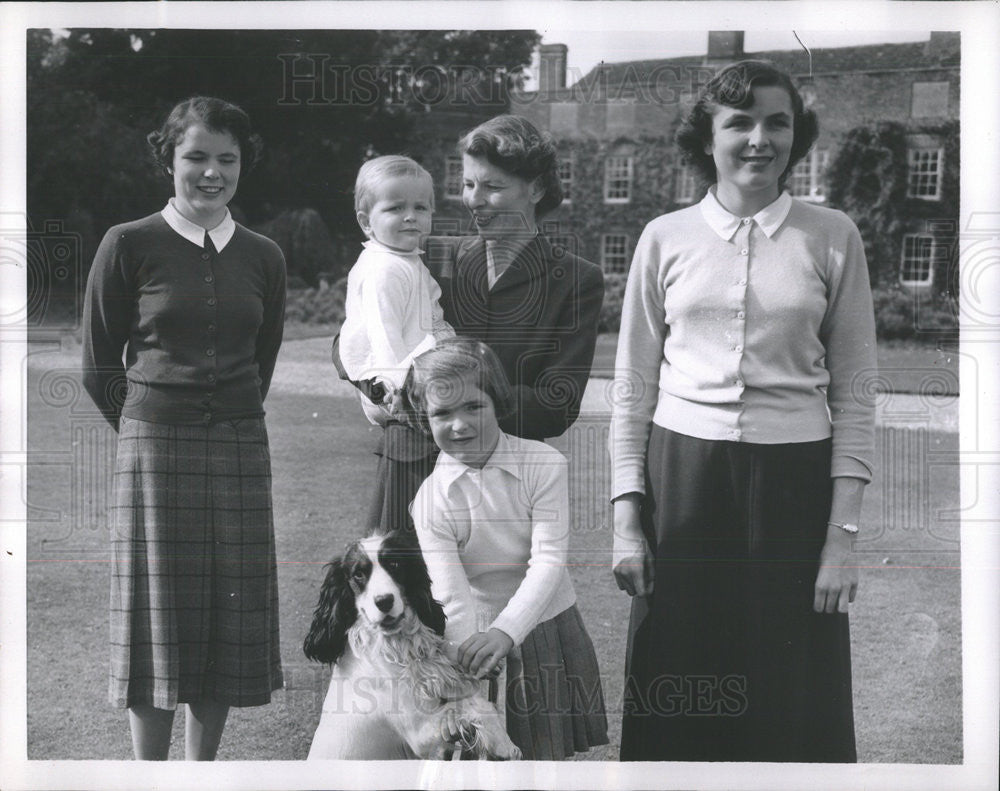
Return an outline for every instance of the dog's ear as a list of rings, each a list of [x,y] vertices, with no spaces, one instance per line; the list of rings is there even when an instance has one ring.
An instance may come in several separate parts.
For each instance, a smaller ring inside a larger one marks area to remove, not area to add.
[[[303,644],[303,650],[307,658],[327,664],[335,664],[347,648],[347,632],[357,619],[357,610],[353,593],[348,582],[348,569],[344,562],[338,559],[328,564],[328,571],[321,589],[318,605],[315,609],[311,626]]]
[[[446,618],[442,604],[433,598],[431,580],[421,551],[417,543],[405,550],[407,554],[407,576],[406,593],[409,604],[422,622],[440,636],[444,636]]]
[[[411,591],[408,596],[409,602],[414,611],[422,622],[440,636],[444,636],[446,619],[443,607],[440,602],[433,598],[429,587],[415,591]]]

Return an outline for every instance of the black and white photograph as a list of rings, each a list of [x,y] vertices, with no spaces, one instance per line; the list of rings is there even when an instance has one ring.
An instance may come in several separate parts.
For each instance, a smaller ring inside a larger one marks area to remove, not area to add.
[[[990,2],[333,1],[329,2],[2,3],[0,264],[0,602],[0,787],[12,789],[796,788],[995,789],[1000,751],[1000,403],[999,10]]]

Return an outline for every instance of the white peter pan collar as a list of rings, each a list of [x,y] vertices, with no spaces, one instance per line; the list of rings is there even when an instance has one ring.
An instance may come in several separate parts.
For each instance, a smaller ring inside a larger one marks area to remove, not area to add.
[[[509,435],[501,430],[496,448],[486,462],[481,470],[469,466],[443,451],[439,454],[434,473],[439,476],[446,492],[452,484],[465,475],[483,472],[490,468],[500,469],[520,479],[521,471],[518,461],[520,453],[513,440]]]
[[[198,246],[203,248],[206,229],[192,222],[186,218],[176,209],[173,197],[160,213],[171,228],[180,235]],[[235,232],[236,225],[227,207],[224,219],[214,228],[207,231],[217,251],[221,251],[230,241]]]
[[[702,216],[713,231],[724,240],[730,240],[745,218],[737,217],[724,208],[715,195],[715,186],[708,190],[699,205]],[[777,199],[750,218],[758,225],[768,238],[772,237],[784,222],[793,205],[793,200],[787,192],[782,192]]]

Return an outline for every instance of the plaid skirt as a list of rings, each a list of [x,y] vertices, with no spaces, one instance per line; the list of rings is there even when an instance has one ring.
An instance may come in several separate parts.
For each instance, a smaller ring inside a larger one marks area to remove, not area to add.
[[[540,624],[531,631],[517,650],[508,657],[506,707],[506,725],[509,737],[522,751],[524,760],[560,760],[599,745],[609,744],[606,713],[596,654],[577,607],[573,605],[555,617]]]
[[[272,511],[269,446],[263,417],[227,420],[207,427],[159,424],[123,417],[119,434],[112,509],[111,654],[109,697],[115,707],[145,704],[172,711],[178,704],[210,700],[233,706],[253,706],[269,703],[271,690],[283,687],[280,659],[276,559]]]
[[[830,440],[772,445],[702,440],[653,426],[648,446],[646,492],[640,517],[648,544],[655,549],[654,590],[650,597],[634,597],[626,665],[621,760],[824,762],[856,762],[848,615],[813,612],[814,587],[827,529],[832,494]]]

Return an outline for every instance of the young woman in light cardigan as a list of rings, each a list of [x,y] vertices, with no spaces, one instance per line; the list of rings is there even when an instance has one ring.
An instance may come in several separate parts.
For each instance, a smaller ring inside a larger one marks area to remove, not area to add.
[[[616,367],[620,400],[613,412],[612,443],[616,581],[632,598],[621,753],[622,760],[792,761],[855,762],[848,611],[859,579],[850,551],[874,457],[874,410],[863,381],[876,367],[872,300],[861,237],[853,223],[839,211],[795,201],[782,190],[783,180],[816,140],[818,126],[788,76],[764,61],[745,61],[723,68],[708,84],[677,134],[677,143],[712,186],[699,204],[650,221],[638,242],[626,289]]]

